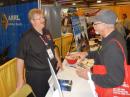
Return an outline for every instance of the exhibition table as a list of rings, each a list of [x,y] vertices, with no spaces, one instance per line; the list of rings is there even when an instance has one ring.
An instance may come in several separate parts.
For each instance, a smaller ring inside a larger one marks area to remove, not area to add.
[[[84,79],[79,77],[76,73],[76,68],[72,67],[69,65],[68,64],[65,59],[63,63],[64,70],[58,72],[57,77],[58,75],[58,79],[71,80],[73,81],[71,82],[73,82],[71,91],[62,91],[64,97],[94,97],[93,93],[90,86],[89,81],[88,81]],[[47,93],[46,97],[53,97],[52,94],[51,90],[49,89],[48,93]]]

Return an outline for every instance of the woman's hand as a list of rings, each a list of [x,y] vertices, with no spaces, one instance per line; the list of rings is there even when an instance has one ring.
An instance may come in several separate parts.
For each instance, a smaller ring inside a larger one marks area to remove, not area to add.
[[[57,65],[56,70],[60,69],[63,70],[63,66],[61,61],[58,61]]]
[[[25,83],[25,80],[23,79],[18,79],[17,83],[16,90],[17,91],[21,89]]]

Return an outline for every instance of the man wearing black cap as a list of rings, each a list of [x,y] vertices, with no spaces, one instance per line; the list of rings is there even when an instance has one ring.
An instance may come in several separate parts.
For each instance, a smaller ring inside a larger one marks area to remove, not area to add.
[[[100,65],[105,66],[106,70],[106,74],[100,75],[102,74],[92,74],[92,79],[96,85],[97,85],[104,88],[112,88],[118,86],[122,84],[124,80],[124,57],[122,51],[117,42],[118,41],[120,43],[124,50],[126,58],[127,58],[127,53],[125,40],[124,39],[119,32],[115,29],[115,25],[117,17],[115,13],[113,11],[109,10],[101,10],[92,18],[93,24],[95,31],[99,33],[102,37],[102,41],[100,50],[96,52],[88,52],[88,57],[90,58],[94,58],[95,60],[95,64],[99,64]],[[83,69],[78,69],[77,72],[78,75],[83,78],[88,79],[87,73],[85,73],[89,70]],[[83,52],[82,53],[83,55]],[[80,54],[81,56],[81,53]]]

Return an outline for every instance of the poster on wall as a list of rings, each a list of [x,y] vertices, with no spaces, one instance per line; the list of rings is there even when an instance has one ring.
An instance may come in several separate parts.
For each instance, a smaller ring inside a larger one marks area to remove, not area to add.
[[[28,11],[33,8],[37,8],[38,6],[37,0],[32,0],[30,3],[29,1],[25,3],[15,4],[17,3],[13,4],[10,4],[10,1],[7,5],[7,1],[5,6],[0,7],[0,54],[2,54],[5,49],[8,49],[8,57],[11,58],[15,57],[16,53],[16,50],[18,46],[19,41],[23,33],[27,31],[30,27],[31,26],[28,20]],[[12,3],[14,3],[13,1]]]
[[[81,26],[80,21],[78,16],[72,16],[71,19],[73,32],[75,39],[76,40],[81,39],[81,31],[80,26],[80,24]]]
[[[71,17],[73,32],[74,36],[77,49],[77,51],[81,51],[82,45],[82,43],[88,40],[87,28],[85,18],[84,16],[73,16]]]
[[[75,43],[77,51],[80,51],[79,46],[80,42],[79,44],[79,40],[81,40],[81,31],[80,24],[81,26],[80,21],[78,16],[72,16],[71,19],[73,32],[74,35],[73,36],[75,40]]]
[[[80,26],[81,33],[84,38],[86,37],[88,40],[87,28],[86,23],[85,16],[79,16]]]

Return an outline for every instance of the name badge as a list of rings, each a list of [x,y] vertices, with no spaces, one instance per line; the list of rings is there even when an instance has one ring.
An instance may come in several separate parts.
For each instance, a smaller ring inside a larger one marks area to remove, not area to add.
[[[53,59],[54,57],[54,55],[51,49],[47,49],[47,53],[48,53],[50,59]]]

